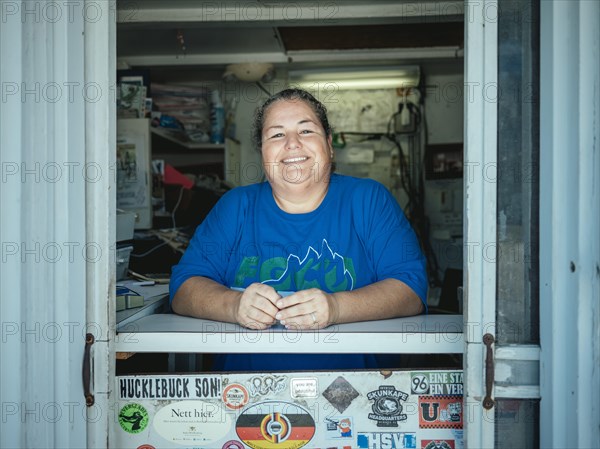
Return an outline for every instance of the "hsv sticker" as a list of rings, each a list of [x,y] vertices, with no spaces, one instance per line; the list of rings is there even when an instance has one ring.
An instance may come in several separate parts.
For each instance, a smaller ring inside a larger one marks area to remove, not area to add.
[[[421,449],[455,449],[455,442],[452,440],[421,440]]]
[[[408,394],[397,389],[393,386],[380,386],[378,390],[372,391],[367,394],[367,398],[374,401],[372,408],[373,413],[369,413],[368,418],[377,421],[377,427],[398,427],[398,421],[407,421],[407,416],[403,411],[403,407],[402,402],[408,398]]]
[[[419,428],[456,428],[460,429],[463,427],[462,408],[462,396],[419,396]]]
[[[291,397],[295,399],[302,398],[318,398],[318,383],[317,378],[293,378],[290,383],[291,391]]]
[[[309,443],[315,433],[315,422],[309,412],[296,404],[277,401],[266,401],[246,408],[239,416],[236,423],[236,431],[238,436],[243,443],[253,449],[268,449],[272,448],[285,449],[298,449]]]
[[[229,414],[224,410],[220,404],[214,401],[202,401],[194,400],[173,402],[158,410],[153,421],[154,429],[163,438],[179,445],[205,445],[223,438],[228,432],[231,427],[231,419]]]
[[[353,437],[353,427],[354,429],[353,421],[351,417],[343,416],[338,417],[326,418],[326,438],[349,438]]]
[[[135,403],[131,403],[122,407],[119,413],[118,420],[120,425],[123,430],[129,433],[136,434],[141,432],[146,429],[149,419],[147,410],[141,405]]]
[[[322,395],[337,409],[339,413],[343,413],[344,411],[359,394],[349,382],[341,376],[339,376],[329,385]]]
[[[416,449],[416,432],[359,432],[357,438],[357,444],[358,448],[373,449]]]
[[[248,402],[249,398],[249,394],[247,390],[243,385],[237,383],[233,383],[226,386],[223,392],[223,401],[225,405],[228,409],[235,410],[243,408]]]

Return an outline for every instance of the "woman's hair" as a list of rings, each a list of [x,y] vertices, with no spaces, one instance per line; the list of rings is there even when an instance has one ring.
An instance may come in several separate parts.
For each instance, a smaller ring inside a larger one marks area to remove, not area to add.
[[[281,100],[301,100],[311,107],[311,108],[316,115],[327,136],[332,135],[332,130],[327,117],[327,111],[324,105],[308,92],[298,88],[290,88],[281,91],[268,98],[255,112],[252,133],[252,138],[255,148],[260,152],[262,148],[262,134],[265,116],[267,109],[274,103]]]

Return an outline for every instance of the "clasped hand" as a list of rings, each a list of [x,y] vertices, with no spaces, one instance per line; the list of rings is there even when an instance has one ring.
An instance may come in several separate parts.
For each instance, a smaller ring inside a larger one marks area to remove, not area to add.
[[[315,288],[296,292],[283,298],[270,286],[259,283],[253,283],[242,292],[236,312],[236,321],[242,326],[254,329],[266,329],[278,321],[288,329],[320,329],[334,323],[337,312],[337,305],[334,295]]]

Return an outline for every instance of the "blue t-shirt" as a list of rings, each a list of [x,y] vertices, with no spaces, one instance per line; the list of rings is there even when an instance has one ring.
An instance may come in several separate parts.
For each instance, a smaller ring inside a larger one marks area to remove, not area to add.
[[[352,290],[389,278],[400,280],[412,289],[425,304],[427,285],[425,262],[415,235],[397,202],[384,186],[372,180],[333,174],[325,198],[316,210],[303,214],[290,214],[281,210],[274,200],[270,184],[266,182],[233,189],[222,197],[196,231],[187,250],[172,272],[170,288],[171,299],[184,281],[193,276],[204,276],[228,287],[244,288],[255,282],[261,282],[272,286],[279,291],[297,291],[310,288],[318,288],[327,292]],[[358,354],[343,355],[325,354],[321,356],[295,354],[291,356],[277,355],[232,355],[215,368],[226,370],[262,371],[279,370],[377,368],[372,357]]]

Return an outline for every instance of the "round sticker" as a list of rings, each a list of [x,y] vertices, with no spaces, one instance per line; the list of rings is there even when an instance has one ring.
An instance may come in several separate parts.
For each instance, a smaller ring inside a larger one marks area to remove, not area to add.
[[[154,429],[162,437],[179,445],[192,445],[204,446],[222,438],[226,435],[231,427],[231,418],[218,401],[208,401],[194,400],[187,401],[172,402],[158,410],[153,420]]]
[[[118,417],[119,423],[122,429],[129,433],[136,434],[141,432],[146,429],[149,419],[147,410],[141,405],[135,403],[131,403],[122,407]]]
[[[253,449],[261,449],[265,447],[275,447],[283,449],[298,449],[309,443],[315,433],[315,422],[308,411],[296,404],[276,401],[266,401],[249,407],[242,412],[236,421],[236,431],[239,437],[245,444]]]
[[[155,449],[155,447],[151,445],[147,444],[144,444],[140,446],[136,449]]]
[[[224,389],[223,394],[223,401],[227,408],[234,410],[242,408],[247,404],[249,399],[249,395],[247,389],[241,384],[234,383],[229,385]]]

